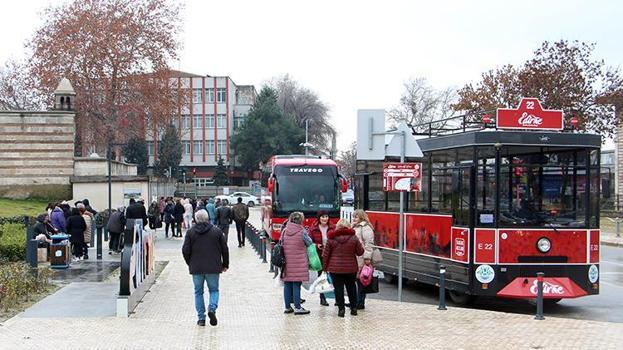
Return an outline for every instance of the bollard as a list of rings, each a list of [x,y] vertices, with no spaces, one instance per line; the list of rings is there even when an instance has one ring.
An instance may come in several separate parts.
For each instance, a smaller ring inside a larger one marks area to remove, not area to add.
[[[262,241],[261,239],[262,245],[262,250],[261,248],[262,256],[262,263],[267,263],[267,259],[266,254],[267,256],[266,249],[266,244],[267,242],[265,237],[262,237]]]
[[[440,271],[439,292],[439,303],[438,310],[447,310],[445,300],[445,279],[446,269],[444,265],[440,265]]]
[[[34,239],[29,239],[27,242],[26,257],[26,261],[30,266],[32,268],[37,268],[38,266],[38,254],[37,250],[38,246],[38,241]]]
[[[102,234],[103,228],[101,227],[97,227],[96,230],[97,250],[96,249],[97,255],[97,260],[102,260],[103,256],[102,249],[103,242],[102,240],[103,236]]]
[[[617,218],[616,221],[616,237],[619,238],[621,237],[620,232],[620,224],[621,218]]]
[[[269,265],[269,273],[274,273],[275,271],[274,267],[272,263],[272,255],[274,246],[274,242],[271,240],[270,246],[271,245],[270,251],[271,257],[271,263]]]
[[[536,302],[537,306],[537,310],[535,318],[537,320],[544,320],[543,309],[543,279],[544,273],[542,272],[538,272],[537,275],[537,298]]]

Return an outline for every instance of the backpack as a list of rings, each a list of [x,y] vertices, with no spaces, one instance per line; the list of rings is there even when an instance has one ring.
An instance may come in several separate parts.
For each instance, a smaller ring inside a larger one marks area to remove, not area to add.
[[[283,250],[282,242],[281,240],[274,246],[271,258],[271,264],[279,268],[283,268],[286,264],[284,251]]]
[[[372,282],[374,270],[372,266],[370,265],[364,265],[361,271],[359,276],[359,280],[363,287],[368,286]]]

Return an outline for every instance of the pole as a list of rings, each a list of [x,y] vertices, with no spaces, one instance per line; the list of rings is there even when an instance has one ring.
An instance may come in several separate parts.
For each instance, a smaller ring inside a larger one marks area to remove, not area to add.
[[[439,289],[439,301],[438,310],[447,310],[445,300],[445,282],[446,268],[444,265],[440,265],[440,269],[439,274],[440,272]]]
[[[309,121],[307,118],[305,121],[305,155],[308,155],[308,129]]]
[[[537,307],[537,312],[535,318],[537,320],[544,320],[543,311],[543,281],[544,273],[542,272],[538,272],[537,275],[537,301],[536,299]]]
[[[108,175],[108,216],[109,218],[111,214],[112,202],[112,187],[111,170],[112,166],[111,165],[111,159],[112,155],[111,144],[109,140],[107,149]]]
[[[403,276],[404,236],[404,191],[400,191],[400,201],[399,224],[399,253],[398,276],[398,301],[402,303]],[[403,163],[405,162],[406,144],[406,136],[404,131],[400,131],[401,141],[401,153],[400,162]]]

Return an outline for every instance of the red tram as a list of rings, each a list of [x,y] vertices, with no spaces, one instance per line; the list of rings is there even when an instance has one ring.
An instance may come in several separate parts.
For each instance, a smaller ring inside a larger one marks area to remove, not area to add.
[[[562,112],[560,112],[560,127],[541,128],[545,119],[539,104],[535,113],[525,99],[516,114],[517,127],[501,123],[488,116],[477,122],[464,117],[435,122],[444,126],[435,129],[433,123],[427,124],[427,130],[413,128],[413,135],[423,137],[416,140],[425,157],[406,161],[421,163],[421,192],[407,192],[405,203],[403,276],[426,284],[438,284],[440,265],[446,265],[446,285],[454,302],[466,302],[473,296],[493,296],[511,298],[536,298],[536,272],[544,272],[544,298],[554,301],[599,293],[599,253],[600,136],[562,128]],[[376,244],[383,252],[384,260],[380,269],[391,276],[398,276],[399,193],[383,191],[383,160],[358,160],[356,180],[356,206],[366,210],[375,229]],[[526,107],[534,125],[525,125]],[[541,119],[537,126],[534,118]],[[397,161],[386,157],[385,161]]]

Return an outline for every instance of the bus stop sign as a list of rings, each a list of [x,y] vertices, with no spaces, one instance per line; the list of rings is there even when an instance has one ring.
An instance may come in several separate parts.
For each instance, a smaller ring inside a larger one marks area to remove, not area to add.
[[[401,191],[418,192],[421,190],[421,163],[408,163],[386,162],[383,165],[383,183],[384,191],[389,192]]]

